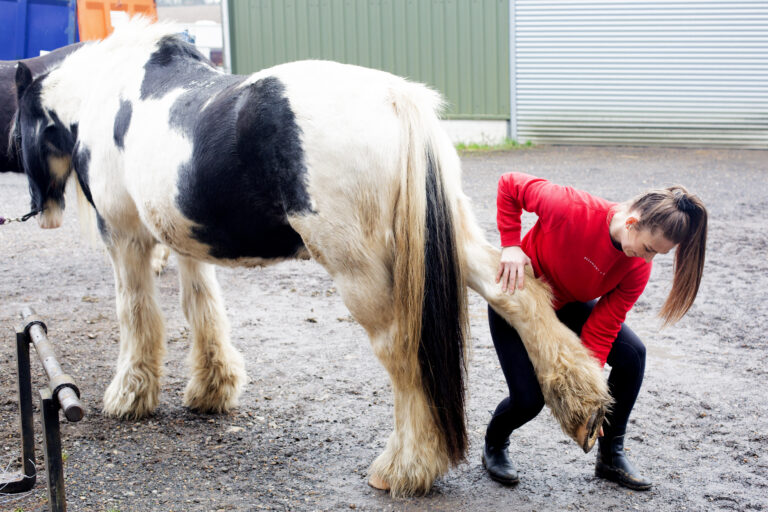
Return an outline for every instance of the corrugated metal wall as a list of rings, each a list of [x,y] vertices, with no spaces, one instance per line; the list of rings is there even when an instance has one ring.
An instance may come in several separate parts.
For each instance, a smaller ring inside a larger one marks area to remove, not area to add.
[[[621,1],[609,0],[575,1],[513,0],[513,35],[512,54],[513,135],[520,141],[564,143],[706,145],[768,148],[768,1]]]
[[[509,0],[229,0],[229,19],[233,73],[245,74],[283,62],[309,58],[328,59],[381,69],[431,85],[442,92],[449,101],[448,118],[508,119],[510,110],[509,75]]]

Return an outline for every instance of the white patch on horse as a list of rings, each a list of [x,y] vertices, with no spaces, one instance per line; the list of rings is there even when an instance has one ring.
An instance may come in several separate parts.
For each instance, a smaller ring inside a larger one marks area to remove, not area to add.
[[[47,200],[44,206],[43,211],[39,216],[38,219],[39,226],[44,229],[53,229],[58,228],[61,226],[63,219],[63,211],[58,201],[52,200]]]
[[[48,159],[48,167],[52,177],[60,181],[64,181],[68,178],[71,168],[71,157],[69,155],[61,157],[49,156]]]
[[[180,253],[205,260],[210,248],[190,237],[195,223],[183,216],[174,202],[178,194],[178,170],[192,158],[193,142],[169,123],[168,111],[184,90],[179,88],[157,100],[132,98],[133,106],[132,122],[126,134],[124,154],[126,187],[131,197],[136,201],[137,209],[142,220],[156,238]]]

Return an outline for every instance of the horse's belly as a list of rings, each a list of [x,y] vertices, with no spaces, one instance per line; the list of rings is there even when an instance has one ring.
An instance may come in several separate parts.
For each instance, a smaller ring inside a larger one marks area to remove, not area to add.
[[[200,194],[194,196],[205,204],[199,206],[208,215],[198,216],[196,221],[188,218],[176,202],[145,202],[140,209],[142,219],[158,241],[166,244],[179,253],[197,259],[232,266],[263,266],[285,258],[303,257],[306,252],[301,238],[285,220],[258,214],[259,210],[250,210],[248,217],[241,217],[243,210],[216,207],[226,204],[221,198],[215,199],[208,190],[208,196]]]

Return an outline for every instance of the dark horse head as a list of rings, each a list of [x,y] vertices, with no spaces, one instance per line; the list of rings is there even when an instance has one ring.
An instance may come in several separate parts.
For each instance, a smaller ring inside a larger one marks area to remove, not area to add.
[[[76,126],[67,127],[59,119],[55,112],[44,106],[42,92],[47,73],[33,79],[31,71],[25,64],[20,62],[17,67],[15,79],[17,92],[18,110],[12,133],[12,139],[24,170],[28,178],[32,210],[42,212],[39,218],[40,226],[44,228],[55,228],[60,226],[65,205],[64,190],[72,169],[72,154],[76,138]]]
[[[16,90],[14,84],[14,80],[19,60],[12,61],[0,61],[0,173],[7,172],[24,172],[14,144],[14,140],[11,136],[13,126],[17,111],[17,105]],[[76,43],[50,51],[44,55],[21,60],[29,68],[34,76],[40,75],[49,69],[59,64],[69,55],[82,47],[86,43]]]

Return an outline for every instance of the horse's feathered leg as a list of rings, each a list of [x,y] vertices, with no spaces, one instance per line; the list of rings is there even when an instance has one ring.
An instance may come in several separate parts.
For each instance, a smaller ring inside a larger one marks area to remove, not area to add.
[[[534,278],[529,268],[526,275],[525,288],[512,294],[503,293],[494,279],[500,258],[500,251],[489,244],[478,234],[466,204],[462,209],[466,220],[464,235],[468,285],[484,297],[493,308],[518,331],[534,367],[546,402],[565,433],[582,445],[578,431],[595,412],[605,411],[612,401],[598,362],[592,358],[577,336],[558,320],[552,307],[550,291],[544,283]]]
[[[398,325],[395,319],[390,270],[377,263],[386,260],[373,253],[371,262],[355,261],[356,271],[335,275],[334,280],[346,305],[354,317],[367,331],[375,354],[389,374],[394,396],[394,429],[389,437],[384,450],[371,465],[369,474],[378,478],[396,496],[422,494],[430,489],[435,479],[445,473],[450,465],[450,460],[430,409],[430,405],[419,381],[414,379],[414,373],[418,374],[418,362],[404,353],[404,345],[397,340]]]
[[[229,324],[226,316],[219,286],[215,276],[214,266],[190,258],[178,256],[183,310],[192,328],[192,345],[189,360],[192,372],[192,376],[186,388],[184,400],[185,405],[200,412],[216,413],[225,412],[236,405],[246,379],[242,355],[231,345],[229,334]]]
[[[405,496],[425,493],[431,488],[434,480],[445,473],[449,469],[451,462],[432,414],[431,406],[423,389],[414,383],[412,377],[404,367],[404,359],[397,349],[394,337],[389,333],[371,339],[376,355],[388,371],[392,384],[394,399],[394,429],[387,441],[385,449],[376,459],[368,470],[372,482],[379,481],[377,487],[389,489],[393,496]]]
[[[151,254],[155,243],[151,236],[141,237],[121,237],[111,236],[107,244],[108,251],[112,260],[115,275],[117,312],[120,329],[120,350],[115,377],[104,393],[104,411],[107,415],[123,418],[140,418],[152,413],[157,406],[165,347],[163,319],[155,298],[154,278],[150,264]]]

